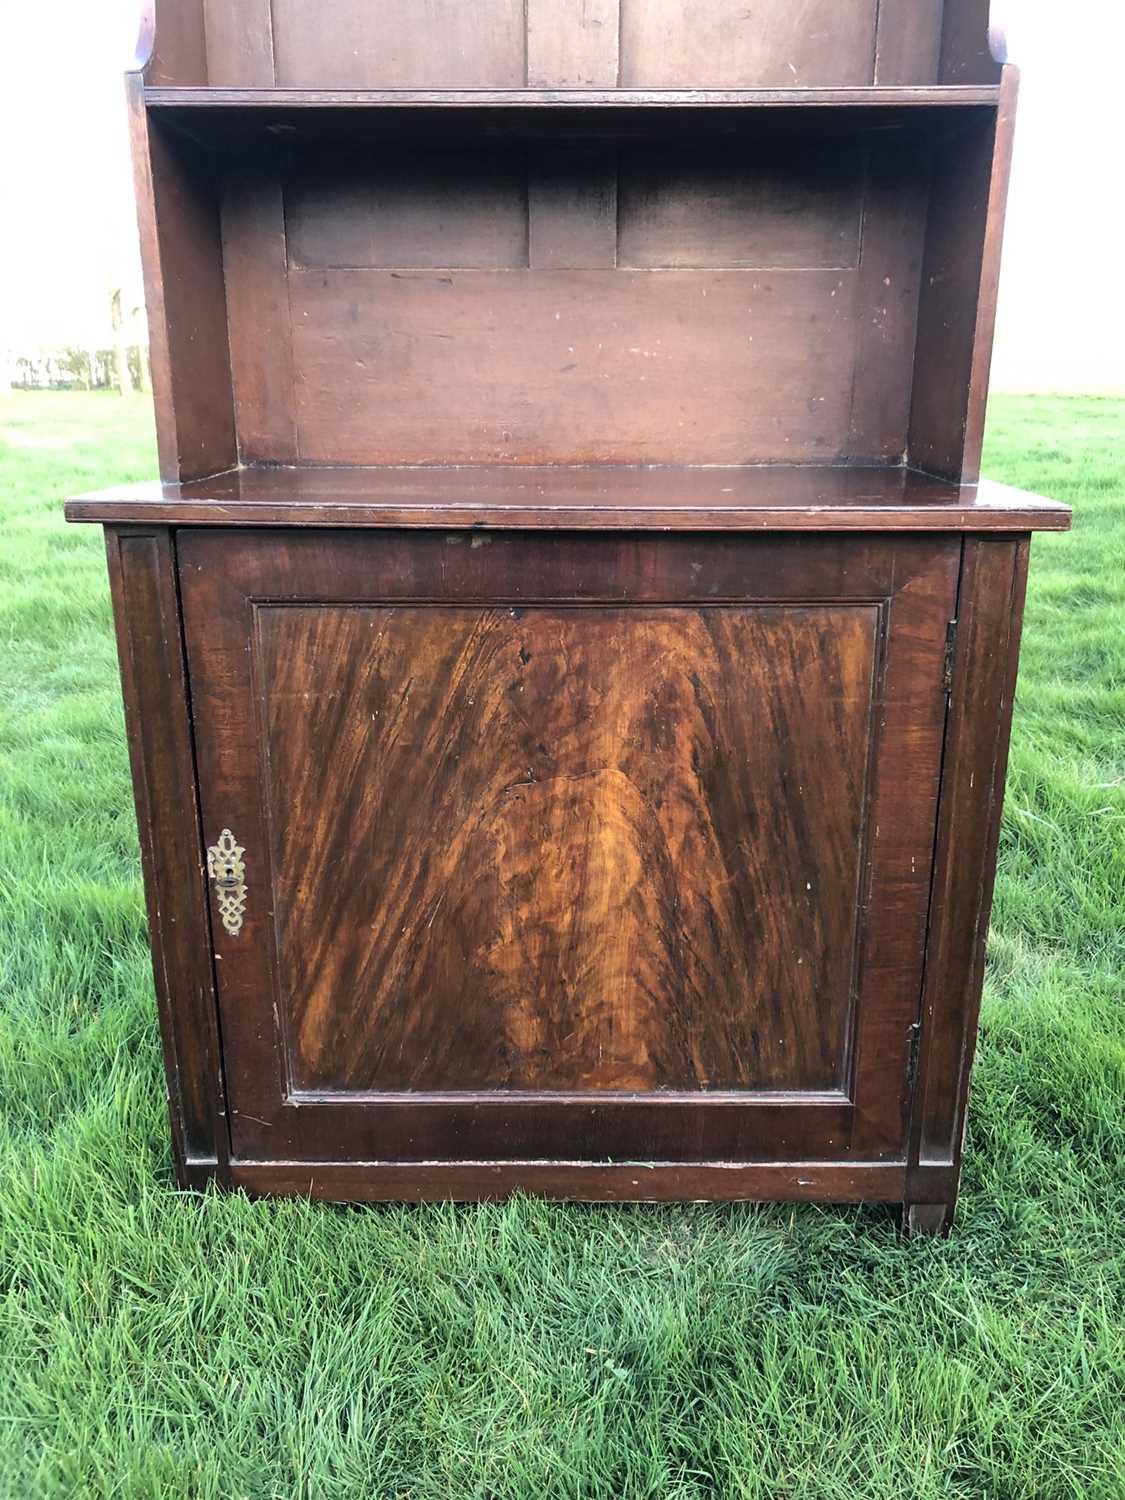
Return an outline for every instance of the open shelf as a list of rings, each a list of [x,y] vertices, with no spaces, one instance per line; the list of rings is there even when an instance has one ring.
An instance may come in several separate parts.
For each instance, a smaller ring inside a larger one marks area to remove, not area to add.
[[[902,467],[795,465],[729,466],[505,465],[340,467],[246,466],[187,483],[140,483],[79,496],[67,501],[68,520],[181,525],[264,525],[449,528],[779,531],[1015,531],[1068,529],[1071,514],[1065,505],[988,481],[961,485]]]
[[[320,506],[355,506],[357,524],[444,524],[720,526],[863,525],[1015,525],[1008,510],[960,483],[976,481],[999,238],[991,233],[1007,170],[1015,79],[988,38],[982,0],[920,9],[861,0],[817,0],[816,16],[774,0],[746,12],[732,0],[611,1],[604,10],[506,0],[440,0],[422,19],[413,0],[354,7],[327,29],[317,0],[277,0],[251,25],[235,0],[156,2],[167,13],[163,49],[148,37],[131,95],[154,190],[142,213],[175,414],[158,423],[162,474],[186,486],[133,498],[200,516],[232,504],[306,525]],[[207,474],[233,475],[217,493]]]
[[[473,129],[529,135],[645,135],[692,130],[725,132],[772,128],[782,121],[813,126],[829,111],[844,111],[850,128],[891,126],[938,118],[952,124],[962,117],[996,109],[1000,92],[994,86],[933,86],[724,90],[572,89],[342,90],[194,87],[147,87],[145,97],[150,117],[204,144],[226,147],[233,142],[250,144],[256,137],[290,140],[355,140],[399,133],[407,126],[412,133]]]
[[[179,351],[175,374],[200,395],[163,440],[182,446],[168,479],[255,465],[400,466],[550,466],[548,473],[581,465],[678,466],[699,475],[712,465],[844,475],[827,499],[805,489],[780,503],[780,526],[795,506],[852,504],[855,471],[878,475],[875,507],[892,521],[905,503],[888,477],[908,462],[951,481],[976,479],[978,425],[969,412],[979,296],[986,271],[989,192],[1006,117],[991,86],[754,90],[321,90],[149,88],[146,128],[159,160],[155,225],[171,267],[191,245],[190,272],[163,272],[164,310]],[[773,511],[777,483],[746,479],[747,507]],[[706,477],[688,487],[718,517],[732,508]],[[692,525],[699,507],[670,495],[670,506]]]

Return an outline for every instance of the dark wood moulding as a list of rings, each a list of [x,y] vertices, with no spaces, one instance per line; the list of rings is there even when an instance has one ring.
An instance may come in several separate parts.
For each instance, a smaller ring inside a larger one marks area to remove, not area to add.
[[[554,1199],[592,1202],[761,1201],[845,1203],[902,1201],[905,1190],[905,1170],[901,1164],[863,1163],[842,1167],[812,1163],[775,1163],[759,1166],[722,1162],[692,1163],[662,1162],[598,1164],[570,1162],[351,1163],[324,1163],[233,1161],[230,1168],[232,1183],[252,1196],[283,1192],[329,1200],[389,1200],[422,1201],[502,1199],[517,1190]],[[924,1172],[917,1185],[939,1200],[949,1193],[954,1178],[949,1170],[937,1168]]]
[[[856,107],[889,108],[996,106],[1000,97],[999,85],[934,85],[898,87],[863,86],[852,88],[733,89],[540,89],[356,90],[194,87],[146,87],[144,99],[150,109],[177,110],[247,109],[255,111],[285,109],[303,111],[361,109],[466,109],[495,108],[524,110],[589,109],[665,109],[678,111],[719,109]]]
[[[539,529],[814,531],[1022,531],[1067,529],[1071,511],[1063,504],[987,480],[960,485],[906,468],[811,466],[696,467],[479,465],[366,468],[247,466],[188,483],[144,482],[77,496],[66,502],[68,520],[175,525],[406,527],[477,527]]]

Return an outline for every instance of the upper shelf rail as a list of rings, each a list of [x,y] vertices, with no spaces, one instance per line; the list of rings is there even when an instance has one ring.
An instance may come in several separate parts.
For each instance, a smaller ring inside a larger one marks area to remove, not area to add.
[[[558,108],[581,109],[717,109],[779,107],[918,107],[997,106],[1000,88],[990,85],[924,85],[920,86],[714,90],[704,89],[556,89],[356,90],[148,86],[144,97],[150,108],[327,110],[342,109],[469,109],[492,108],[537,110]]]

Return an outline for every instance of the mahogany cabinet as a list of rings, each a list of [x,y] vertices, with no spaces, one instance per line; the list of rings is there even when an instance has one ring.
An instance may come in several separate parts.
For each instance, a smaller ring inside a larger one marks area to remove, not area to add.
[[[68,501],[69,518],[106,526],[174,1139],[181,1181],[346,1199],[496,1196],[516,1189],[581,1199],[745,1198],[900,1201],[911,1229],[947,1230],[956,1196],[1031,531],[1069,525],[1066,507],[978,479],[1016,73],[994,59],[980,2],[733,6],[728,0],[487,0],[480,5],[291,0],[167,0],[129,81],[162,479]]]

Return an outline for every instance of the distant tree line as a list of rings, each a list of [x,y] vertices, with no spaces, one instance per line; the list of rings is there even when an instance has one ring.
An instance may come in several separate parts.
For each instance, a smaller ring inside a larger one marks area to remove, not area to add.
[[[17,389],[115,389],[124,393],[147,390],[149,386],[148,350],[132,344],[124,349],[124,382],[122,378],[121,352],[115,348],[89,350],[67,346],[56,350],[40,350],[30,354],[16,355],[11,361],[11,383]]]
[[[147,347],[143,343],[129,342],[127,329],[138,333],[143,309],[139,307],[124,308],[121,289],[110,292],[109,307],[112,342],[106,347],[61,346],[22,353],[11,351],[8,357],[8,383],[18,389],[115,389],[123,394],[149,390],[150,371]]]

